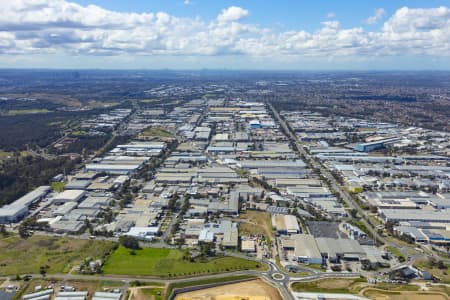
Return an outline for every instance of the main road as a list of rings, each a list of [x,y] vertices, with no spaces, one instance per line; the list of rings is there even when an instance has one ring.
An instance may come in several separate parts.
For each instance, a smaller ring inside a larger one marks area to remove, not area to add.
[[[298,140],[297,136],[295,135],[286,123],[280,116],[277,110],[273,107],[271,103],[267,102],[268,106],[272,112],[275,118],[283,129],[285,133],[292,142],[295,143],[298,153],[304,156],[307,160],[311,167],[319,170],[321,175],[325,177],[330,183],[330,187],[336,191],[341,197],[348,207],[355,209],[361,217],[361,221],[365,226],[369,232],[368,233],[373,237],[380,242],[384,244],[388,244],[388,241],[382,237],[372,225],[367,221],[367,217],[364,211],[354,200],[347,191],[343,189],[330,172],[321,164],[314,159],[303,147]]]

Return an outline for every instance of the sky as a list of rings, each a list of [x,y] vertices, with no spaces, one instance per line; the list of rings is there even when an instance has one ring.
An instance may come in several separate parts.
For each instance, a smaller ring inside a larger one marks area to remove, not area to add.
[[[253,0],[239,1],[217,0],[0,0],[0,68],[60,68],[141,69],[210,69],[315,70],[450,70],[450,0],[375,0]]]

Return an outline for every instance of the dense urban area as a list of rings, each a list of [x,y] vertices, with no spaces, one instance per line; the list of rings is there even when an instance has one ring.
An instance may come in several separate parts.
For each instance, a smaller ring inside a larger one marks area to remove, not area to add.
[[[109,71],[1,70],[0,75],[0,269],[0,299],[49,300],[105,300],[198,299],[195,293],[200,289],[223,289],[220,293],[250,290],[249,294],[240,299],[448,299],[450,279],[450,72],[327,72]]]

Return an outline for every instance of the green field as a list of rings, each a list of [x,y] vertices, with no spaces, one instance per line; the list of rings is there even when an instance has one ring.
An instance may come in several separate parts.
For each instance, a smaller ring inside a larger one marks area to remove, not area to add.
[[[8,110],[7,113],[9,115],[16,115],[29,114],[33,114],[46,113],[51,112],[47,109],[19,109],[15,110]]]
[[[57,192],[62,192],[64,190],[65,182],[51,182],[50,185],[53,190]]]
[[[387,250],[397,257],[400,258],[400,257],[405,258],[405,255],[398,250],[397,248],[390,246],[389,246],[385,248],[387,249]]]
[[[151,288],[142,288],[141,291],[145,298],[148,299],[160,300],[164,299],[164,294],[165,288],[163,287],[155,287]]]
[[[140,134],[144,136],[149,136],[167,138],[172,138],[173,136],[174,135],[170,132],[162,128],[158,127],[148,127]]]
[[[10,275],[32,273],[39,273],[41,266],[48,266],[47,273],[58,273],[70,271],[71,267],[80,263],[88,256],[95,259],[101,258],[112,250],[115,244],[111,242],[62,238],[58,238],[42,236],[33,236],[25,240],[15,236],[6,238],[0,240],[0,275]]]
[[[183,252],[179,250],[175,249],[145,248],[146,249],[136,250],[133,256],[129,250],[123,247],[119,247],[107,260],[102,270],[106,274],[119,274],[151,276],[166,277],[189,276],[203,274],[209,274],[249,269],[263,270],[264,266],[257,262],[240,258],[230,257],[226,257],[216,258],[206,262],[190,262],[183,259]]]
[[[367,280],[363,278],[350,279],[338,278],[333,279],[325,279],[313,281],[303,282],[296,282],[291,285],[292,290],[296,292],[313,292],[336,293],[356,293],[360,291],[366,284]]]

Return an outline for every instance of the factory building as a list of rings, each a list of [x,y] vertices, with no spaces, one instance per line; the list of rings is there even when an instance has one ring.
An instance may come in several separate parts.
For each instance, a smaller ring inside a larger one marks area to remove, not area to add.
[[[17,222],[21,220],[28,215],[30,206],[35,203],[42,200],[48,193],[52,189],[48,186],[41,186],[30,192],[8,205],[3,206],[0,210],[0,224],[12,223]]]

